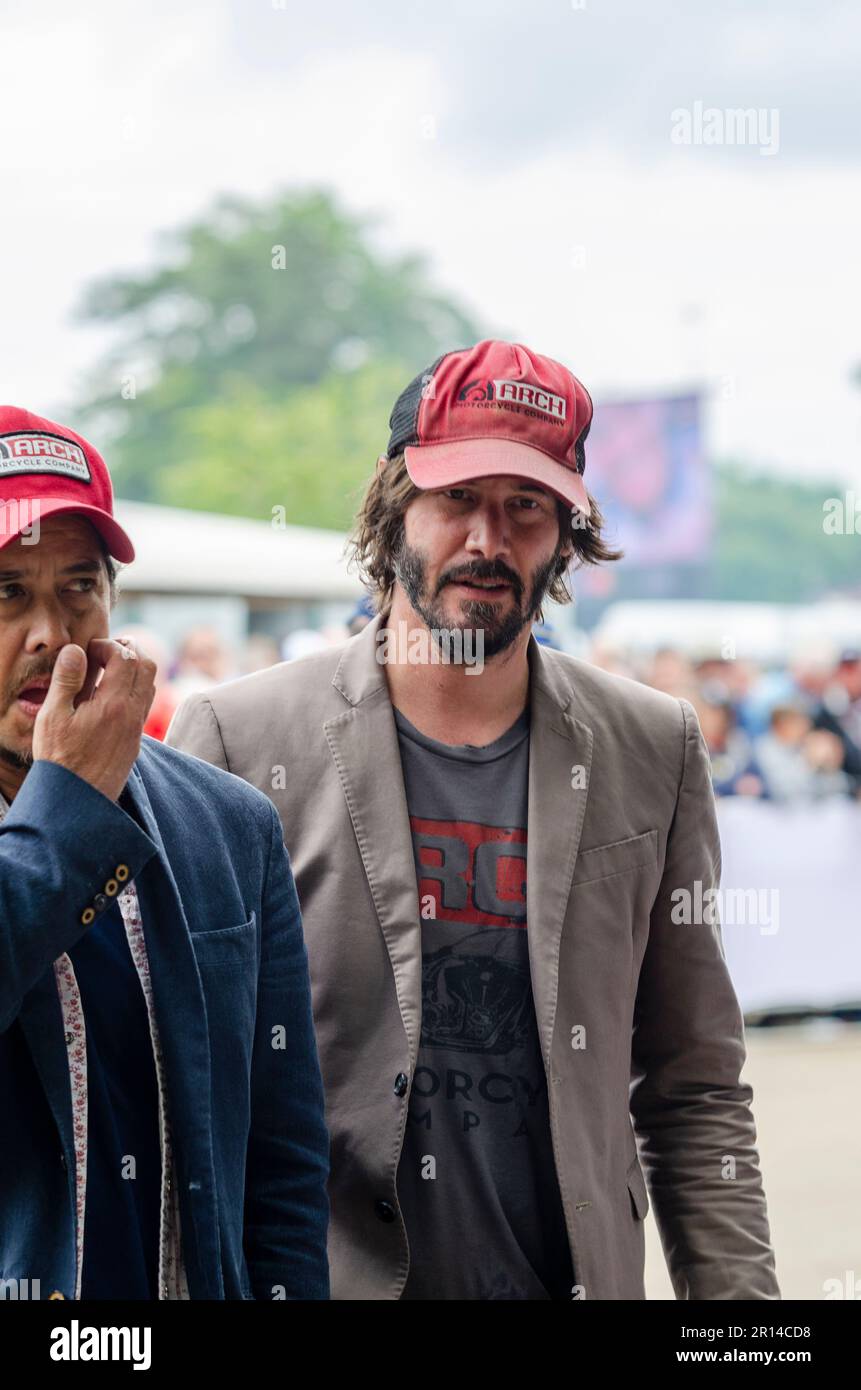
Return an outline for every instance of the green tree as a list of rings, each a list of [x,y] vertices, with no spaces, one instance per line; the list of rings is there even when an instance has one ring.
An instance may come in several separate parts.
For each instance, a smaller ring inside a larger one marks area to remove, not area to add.
[[[343,509],[332,505],[325,480],[314,475],[312,421],[324,431],[326,458],[336,460],[341,479],[358,478],[373,464],[366,451],[372,435],[380,448],[394,393],[442,351],[476,341],[483,333],[470,317],[431,285],[425,263],[417,256],[386,258],[372,246],[372,224],[344,213],[326,191],[288,193],[268,203],[223,196],[206,215],[169,237],[159,266],[139,276],[113,276],[91,285],[79,310],[80,320],[113,328],[114,342],[85,384],[81,423],[100,439],[111,439],[110,458],[119,494],[127,497],[259,514],[262,495],[273,496],[257,480],[255,470],[262,466],[270,479],[289,475],[295,461],[279,429],[287,423],[297,448],[296,504],[305,520],[333,526]],[[268,447],[262,454],[248,448],[251,437]],[[383,412],[365,425],[371,407]]]
[[[814,599],[831,591],[858,592],[861,585],[861,537],[854,534],[828,535],[823,526],[823,505],[829,497],[844,497],[846,484],[801,482],[750,471],[738,463],[724,463],[716,469],[716,552],[710,582],[710,596],[723,599],[754,600],[795,603]]]
[[[317,385],[295,388],[275,403],[249,379],[236,379],[222,398],[183,413],[176,440],[180,461],[161,479],[160,501],[180,507],[208,509],[269,520],[278,506],[289,524],[350,529],[360,494],[388,440],[387,420],[393,402],[406,380],[403,367],[386,360],[350,373],[330,373]]]

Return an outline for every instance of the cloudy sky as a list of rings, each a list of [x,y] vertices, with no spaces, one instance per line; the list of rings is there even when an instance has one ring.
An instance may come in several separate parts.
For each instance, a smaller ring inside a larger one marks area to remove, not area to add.
[[[598,402],[705,380],[709,389],[708,434],[711,451],[797,475],[834,476],[861,485],[861,391],[851,380],[861,360],[861,125],[857,82],[861,59],[861,8],[851,0],[808,5],[758,0],[628,3],[611,0],[435,0],[341,0],[313,5],[280,0],[85,0],[79,5],[0,0],[0,145],[5,195],[0,266],[0,399],[61,417],[101,339],[72,320],[84,286],[93,276],[149,265],[158,250],[158,234],[198,213],[221,191],[263,195],[297,183],[331,185],[350,209],[380,216],[379,242],[388,250],[423,250],[438,282],[499,331],[564,361],[586,382]],[[756,131],[734,131],[725,113],[742,107],[756,113]]]

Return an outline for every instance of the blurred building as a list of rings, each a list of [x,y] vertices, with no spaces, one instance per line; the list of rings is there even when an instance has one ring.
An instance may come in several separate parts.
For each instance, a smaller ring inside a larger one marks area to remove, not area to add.
[[[128,532],[136,546],[136,560],[120,572],[120,598],[114,618],[115,628],[136,624],[158,631],[170,646],[176,646],[190,628],[211,626],[237,647],[251,634],[265,634],[279,643],[293,631],[344,623],[364,591],[356,575],[347,572],[346,537],[343,533],[298,526],[278,526],[262,521],[118,500],[115,507],[119,522]]]

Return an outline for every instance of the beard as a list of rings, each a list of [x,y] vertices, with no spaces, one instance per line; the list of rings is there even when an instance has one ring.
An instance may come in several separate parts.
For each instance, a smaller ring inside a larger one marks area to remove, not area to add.
[[[530,579],[527,598],[524,604],[524,585],[520,578],[501,561],[477,561],[465,568],[458,567],[442,572],[432,594],[427,591],[427,561],[423,552],[408,545],[404,537],[394,559],[394,570],[414,610],[429,628],[439,630],[482,630],[484,657],[490,658],[506,650],[536,615],[558,570],[561,547],[561,540],[550,559],[536,569]],[[512,604],[508,611],[501,611],[501,605],[492,601],[466,600],[463,604],[463,617],[452,620],[447,617],[441,596],[445,587],[453,582],[471,580],[504,582],[511,585]]]
[[[29,771],[34,761],[32,750],[22,754],[0,743],[0,761],[8,767],[16,771]]]

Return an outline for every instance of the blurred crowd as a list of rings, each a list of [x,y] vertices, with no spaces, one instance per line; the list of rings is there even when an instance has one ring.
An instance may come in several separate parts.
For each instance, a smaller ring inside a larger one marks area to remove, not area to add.
[[[782,668],[766,667],[747,660],[691,659],[679,650],[665,647],[647,656],[632,656],[594,646],[586,656],[593,664],[689,701],[695,708],[711,758],[713,784],[716,796],[746,796],[779,802],[814,801],[829,797],[861,798],[861,650],[801,655]],[[252,634],[237,651],[214,628],[199,626],[186,632],[174,651],[152,630],[123,628],[159,663],[159,688],[144,732],[162,740],[176,708],[188,695],[285,660],[292,660],[356,634],[371,619],[372,609],[362,602],[344,626],[293,631],[280,644],[265,634]],[[559,646],[549,626],[535,627],[536,640],[548,646]]]
[[[677,650],[666,647],[638,661],[595,649],[589,658],[596,664],[692,702],[710,753],[714,791],[717,796],[747,796],[779,802],[812,801],[835,796],[861,799],[861,650],[800,655],[783,667],[761,666],[754,662],[713,658],[693,661]]]

